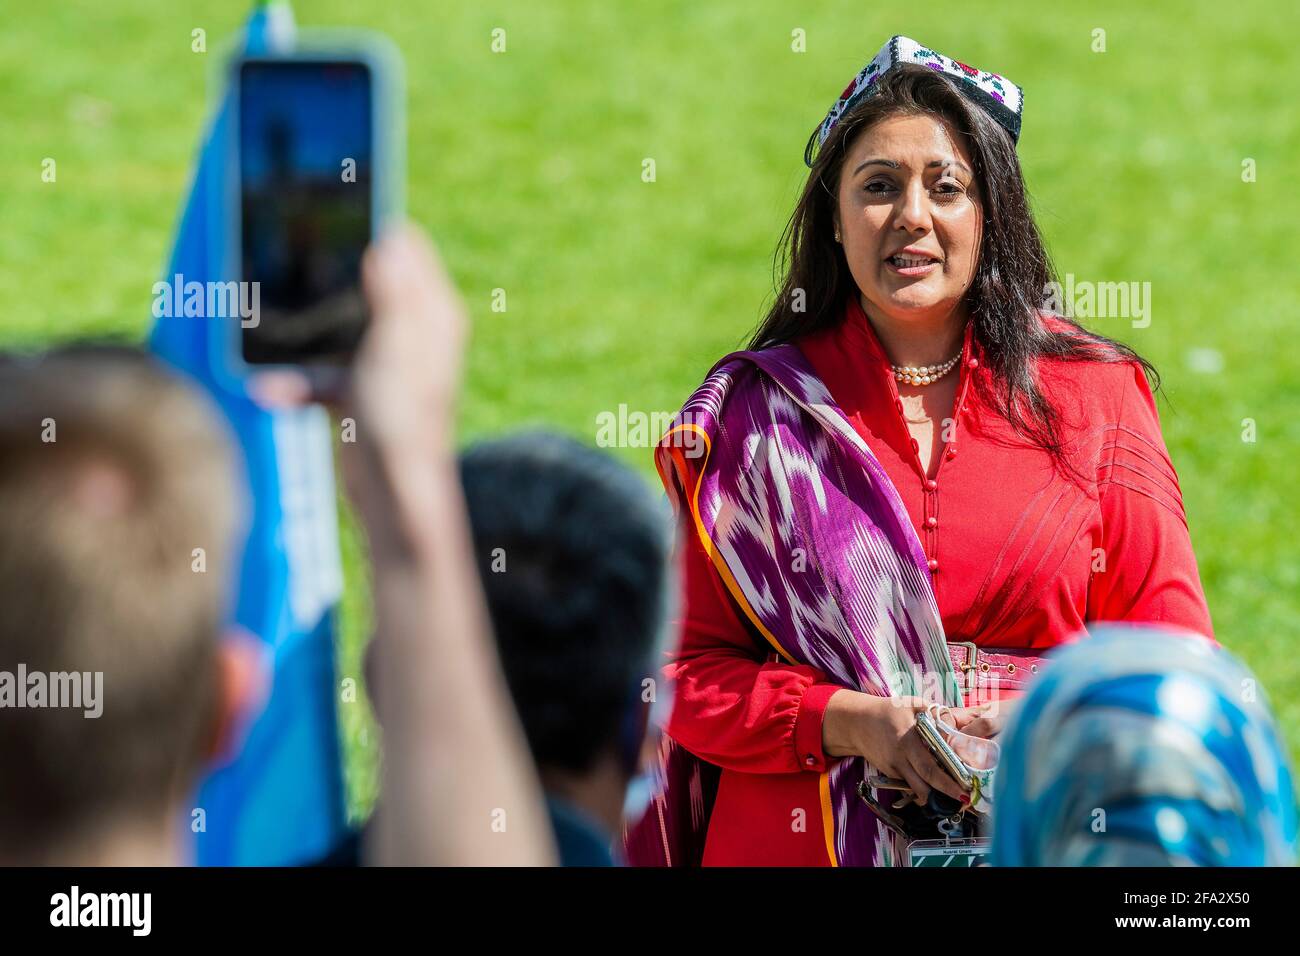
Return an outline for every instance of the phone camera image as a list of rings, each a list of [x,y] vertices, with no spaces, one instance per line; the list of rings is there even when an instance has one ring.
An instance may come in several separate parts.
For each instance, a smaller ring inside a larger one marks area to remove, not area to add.
[[[240,258],[243,281],[256,290],[257,316],[241,324],[241,353],[245,362],[256,365],[345,365],[357,347],[366,325],[366,309],[360,286],[360,261],[372,235],[374,158],[371,74],[366,65],[356,62],[285,61],[248,61],[241,65],[239,91]]]

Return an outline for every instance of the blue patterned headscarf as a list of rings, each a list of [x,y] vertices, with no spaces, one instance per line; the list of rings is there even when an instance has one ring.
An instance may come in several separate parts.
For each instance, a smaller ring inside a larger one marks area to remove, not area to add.
[[[1203,866],[1293,865],[1297,855],[1297,814],[1292,775],[1283,740],[1255,677],[1227,651],[1200,637],[1153,628],[1109,625],[1093,629],[1091,637],[1061,649],[1022,702],[1004,736],[993,819],[993,864],[1007,866],[1184,865]]]

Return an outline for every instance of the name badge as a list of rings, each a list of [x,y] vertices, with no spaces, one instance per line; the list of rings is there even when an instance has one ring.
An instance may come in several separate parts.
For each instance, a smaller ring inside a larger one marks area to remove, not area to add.
[[[991,852],[991,840],[986,837],[924,840],[914,840],[907,846],[907,865],[914,867],[972,867],[989,865],[988,858]]]

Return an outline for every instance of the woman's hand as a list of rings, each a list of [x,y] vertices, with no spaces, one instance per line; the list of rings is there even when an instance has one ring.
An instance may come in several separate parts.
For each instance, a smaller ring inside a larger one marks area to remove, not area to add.
[[[1018,704],[1017,699],[990,702],[971,707],[953,709],[949,711],[951,724],[956,729],[968,735],[988,739],[996,736],[1002,732]]]
[[[863,756],[875,770],[888,776],[904,780],[915,793],[917,802],[923,804],[927,801],[931,790],[935,789],[960,801],[969,800],[969,794],[938,762],[916,729],[915,714],[927,708],[926,702],[918,697],[886,698],[845,689],[837,692],[829,699],[823,719],[823,749],[829,756]]]

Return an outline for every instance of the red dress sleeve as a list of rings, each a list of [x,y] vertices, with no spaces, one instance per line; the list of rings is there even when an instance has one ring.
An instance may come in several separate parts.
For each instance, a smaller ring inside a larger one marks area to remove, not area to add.
[[[684,580],[680,646],[665,672],[676,681],[674,702],[667,732],[690,752],[725,769],[763,774],[826,770],[826,756],[822,748],[822,720],[829,697],[841,688],[816,667],[766,659],[764,651],[747,625],[693,529],[685,529],[680,548]]]
[[[1177,476],[1162,438],[1154,399],[1140,366],[1130,364],[1131,378],[1126,375],[1118,423],[1104,435],[1098,482],[1102,520],[1101,554],[1095,554],[1087,605],[1087,620],[1163,623],[1189,629],[1213,638],[1212,624],[1194,556]]]

